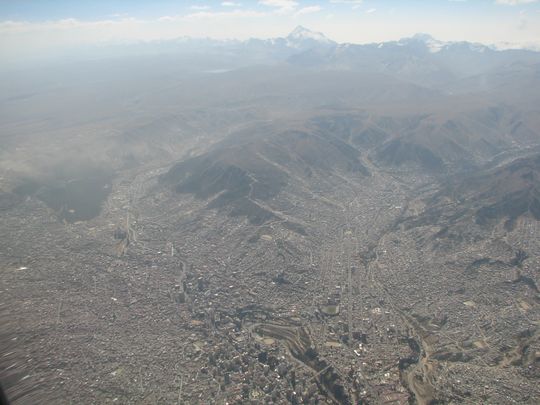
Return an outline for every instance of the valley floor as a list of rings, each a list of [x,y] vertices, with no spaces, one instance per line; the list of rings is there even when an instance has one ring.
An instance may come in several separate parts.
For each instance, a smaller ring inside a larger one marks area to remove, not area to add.
[[[539,268],[540,239],[536,221],[523,219],[511,233],[497,227],[490,235],[471,225],[471,234],[459,240],[441,236],[441,225],[407,226],[407,220],[418,217],[423,211],[420,195],[434,191],[432,178],[390,173],[371,165],[372,177],[336,173],[327,182],[315,176],[306,183],[290,183],[277,198],[263,204],[280,219],[256,226],[241,218],[206,209],[204,201],[160,188],[156,178],[168,168],[142,170],[116,179],[102,215],[87,222],[62,223],[39,200],[31,199],[0,215],[1,228],[10,238],[1,238],[1,379],[13,404],[48,403],[378,403],[533,404],[540,398],[538,358],[540,352],[538,294],[530,284],[515,281],[515,269],[509,264],[518,248],[527,251],[529,257],[519,271],[526,275]],[[284,219],[302,226],[306,235],[283,226]],[[119,226],[127,230],[125,239],[112,236]]]

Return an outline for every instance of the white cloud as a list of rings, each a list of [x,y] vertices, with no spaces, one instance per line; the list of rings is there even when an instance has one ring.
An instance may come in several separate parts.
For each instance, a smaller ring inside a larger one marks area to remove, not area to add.
[[[318,12],[322,10],[322,7],[321,7],[317,5],[314,6],[310,6],[304,7],[298,10],[295,14],[297,16],[314,13]]]
[[[259,4],[261,4],[267,6],[276,8],[278,13],[288,13],[294,11],[298,6],[298,2],[294,0],[259,0]]]
[[[539,0],[496,0],[496,4],[507,5],[513,6],[518,5],[528,4],[533,3],[535,3]]]
[[[371,8],[367,10],[366,9],[366,13],[370,14],[376,12],[376,9],[375,8]]]
[[[47,32],[88,29],[96,29],[109,27],[112,28],[123,26],[132,26],[144,23],[144,21],[133,18],[110,19],[94,21],[82,21],[71,18],[58,20],[39,22],[17,21],[4,21],[0,22],[0,35],[25,34],[29,34],[43,32]]]
[[[239,10],[214,12],[208,11],[203,11],[186,15],[187,16],[179,16],[178,19],[213,19],[220,18],[218,19],[235,18],[261,17],[267,15],[266,13],[257,11],[249,10],[245,10],[237,9]]]
[[[232,1],[223,1],[221,4],[222,6],[227,7],[232,7],[239,6],[242,4]]]
[[[356,9],[360,8],[363,2],[363,0],[330,0],[330,3],[335,4],[342,4],[351,5],[352,7],[352,9]]]
[[[222,21],[229,19],[249,19],[268,16],[270,14],[258,11],[237,9],[229,11],[214,12],[210,11],[199,11],[184,15],[166,15],[158,18],[144,20],[133,18],[123,18],[92,21],[85,21],[72,18],[39,22],[19,21],[0,21],[0,49],[5,45],[9,44],[15,46],[15,40],[23,40],[32,43],[48,42],[48,44],[94,43],[129,40],[147,40],[173,38],[190,33],[181,31],[182,27],[176,23],[182,21],[186,23],[203,19],[212,19]],[[196,36],[203,36],[198,33],[191,33]],[[200,22],[195,26],[200,28]],[[220,28],[219,32],[226,31]]]
[[[208,10],[210,7],[206,5],[192,5],[190,8],[190,9],[195,10]]]

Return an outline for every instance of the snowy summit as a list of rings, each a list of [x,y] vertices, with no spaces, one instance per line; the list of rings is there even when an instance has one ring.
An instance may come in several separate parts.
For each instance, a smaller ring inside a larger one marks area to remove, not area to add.
[[[287,45],[294,48],[302,48],[300,49],[310,48],[314,46],[329,45],[329,46],[337,44],[328,38],[323,34],[319,32],[315,32],[301,26],[298,26],[286,37]]]

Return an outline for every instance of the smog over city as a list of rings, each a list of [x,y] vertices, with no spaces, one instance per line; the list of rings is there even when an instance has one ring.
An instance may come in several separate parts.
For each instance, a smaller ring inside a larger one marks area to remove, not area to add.
[[[539,404],[540,395],[540,3],[534,0],[234,0],[146,1],[0,0],[0,404],[420,404]]]

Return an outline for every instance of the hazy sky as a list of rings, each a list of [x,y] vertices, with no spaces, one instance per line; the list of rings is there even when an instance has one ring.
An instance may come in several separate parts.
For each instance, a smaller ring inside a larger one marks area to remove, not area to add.
[[[41,52],[70,45],[146,40],[167,39],[183,36],[245,39],[251,37],[267,38],[285,35],[297,25],[302,25],[325,34],[338,42],[364,43],[385,41],[413,35],[418,32],[426,32],[441,40],[467,40],[491,44],[503,42],[540,47],[540,2],[536,0],[286,0],[192,0],[188,1],[154,0],[0,0],[0,53],[9,54]]]

